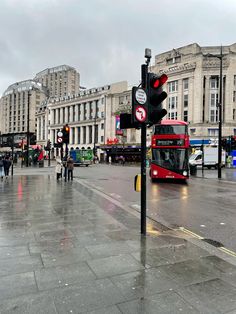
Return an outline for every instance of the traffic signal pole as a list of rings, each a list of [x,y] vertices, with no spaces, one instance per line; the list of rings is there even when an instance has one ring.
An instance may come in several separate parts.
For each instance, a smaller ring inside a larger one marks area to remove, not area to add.
[[[166,109],[162,109],[162,102],[167,98],[167,94],[162,87],[169,77],[165,74],[157,75],[155,73],[147,72],[151,57],[151,50],[146,47],[145,52],[146,64],[141,65],[141,85],[132,87],[132,114],[122,113],[120,116],[120,125],[122,129],[134,128],[139,129],[141,128],[141,234],[146,236],[146,154],[147,146],[146,148],[147,125],[150,126],[157,124],[167,113]],[[135,190],[140,192],[140,184],[138,189],[136,189],[137,182],[140,182],[140,175],[138,175],[139,180],[135,179]]]
[[[221,53],[219,57],[218,57],[220,60],[220,82],[219,99],[218,110],[219,120],[219,124],[218,141],[218,178],[221,179],[222,175],[222,141],[222,102],[223,102],[222,99],[222,63],[223,63],[222,46],[221,47]]]
[[[141,233],[142,235],[146,235],[146,123],[142,123],[141,126]],[[143,89],[145,89],[147,85],[147,78],[148,66],[147,64],[143,64],[141,67],[141,76],[142,80],[141,84]]]

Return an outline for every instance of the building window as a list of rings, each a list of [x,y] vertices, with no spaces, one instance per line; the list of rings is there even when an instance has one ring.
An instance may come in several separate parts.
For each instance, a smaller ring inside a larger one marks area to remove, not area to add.
[[[184,108],[188,107],[188,94],[184,94]]]
[[[89,119],[92,120],[93,119],[92,112],[93,114],[92,102],[89,102]],[[90,143],[91,143],[91,142],[90,141]]]
[[[213,89],[218,89],[218,80],[219,82],[218,77],[212,77],[210,80],[210,88]]]
[[[236,91],[233,91],[233,102],[236,102]]]
[[[211,123],[215,123],[218,122],[218,93],[211,93],[210,96],[210,108],[209,112],[210,120]]]
[[[104,130],[104,123],[101,123],[101,130]]]
[[[93,140],[92,142],[92,126],[89,126],[89,144],[92,144]]]
[[[78,127],[78,144],[80,144],[80,127]]]
[[[188,119],[188,111],[186,110],[184,110],[184,121],[186,121],[187,123]]]
[[[171,81],[173,82],[169,82],[168,85],[168,91],[171,92],[177,92],[178,90],[178,81]]]
[[[169,58],[165,61],[167,61],[167,65],[170,65],[176,63],[181,62],[181,57],[179,56],[175,56],[177,57]]]
[[[105,142],[104,141],[104,136],[101,136],[101,143]]]
[[[75,107],[75,105],[73,105],[73,122],[77,121],[76,120]]]
[[[236,75],[234,75],[234,86],[236,86]]]
[[[189,86],[189,79],[183,79],[183,88],[184,90],[188,90]]]
[[[86,120],[87,112],[86,107],[86,103],[84,103],[84,120]]]
[[[95,143],[98,143],[98,125],[95,125]]]
[[[190,128],[190,135],[195,135],[196,133],[196,129],[194,128]]]
[[[233,120],[235,120],[235,117],[236,109],[233,109]]]
[[[218,135],[218,131],[220,130],[216,129],[208,129],[208,136],[217,137]]]
[[[83,144],[86,144],[86,128],[87,127],[83,126]]]
[[[123,104],[124,102],[124,96],[120,96],[119,99],[119,105]]]
[[[169,109],[177,109],[178,99],[178,97],[176,96],[172,96],[174,97],[169,97]]]

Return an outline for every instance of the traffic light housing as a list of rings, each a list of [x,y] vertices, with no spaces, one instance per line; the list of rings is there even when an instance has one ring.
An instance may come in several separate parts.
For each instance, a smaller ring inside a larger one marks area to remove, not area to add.
[[[52,150],[51,149],[51,141],[49,140],[48,139],[47,144],[45,147],[45,150],[48,151]]]
[[[157,75],[154,73],[148,73],[147,81],[148,101],[148,119],[149,125],[157,124],[167,113],[166,109],[162,109],[162,103],[167,97],[167,93],[163,90],[162,86],[165,84],[168,79],[167,74]]]
[[[236,136],[231,136],[231,150],[236,150]]]
[[[63,136],[63,143],[69,144],[70,130],[70,128],[67,123],[63,128],[62,130]]]
[[[228,150],[227,147],[227,138],[222,138],[221,143],[222,148],[227,151]]]

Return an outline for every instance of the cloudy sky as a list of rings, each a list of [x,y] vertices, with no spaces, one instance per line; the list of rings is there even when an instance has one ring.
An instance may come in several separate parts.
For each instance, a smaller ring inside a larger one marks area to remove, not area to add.
[[[217,45],[228,45],[236,42],[236,0],[230,0],[116,0],[0,0],[0,96],[10,84],[33,77],[37,73],[46,68],[64,64],[72,65],[81,73],[81,85],[89,88],[103,85],[123,80],[127,80],[130,86],[138,83],[140,79],[140,66],[144,61],[144,51],[146,47],[151,48],[153,55],[195,42],[202,46]]]

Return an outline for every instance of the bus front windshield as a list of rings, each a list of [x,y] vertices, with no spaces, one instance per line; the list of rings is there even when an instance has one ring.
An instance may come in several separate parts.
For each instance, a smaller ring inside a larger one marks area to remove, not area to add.
[[[153,149],[152,152],[152,161],[159,166],[170,170],[175,170],[175,171],[187,169],[188,165],[188,154],[187,149]]]

